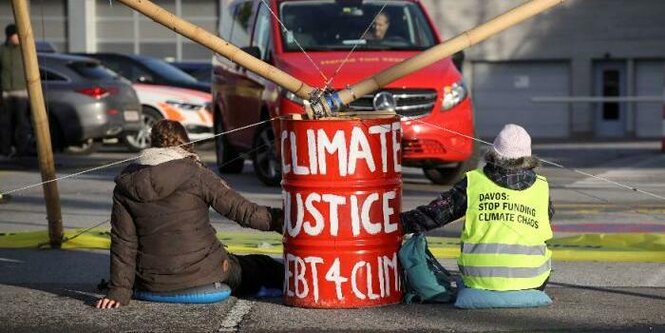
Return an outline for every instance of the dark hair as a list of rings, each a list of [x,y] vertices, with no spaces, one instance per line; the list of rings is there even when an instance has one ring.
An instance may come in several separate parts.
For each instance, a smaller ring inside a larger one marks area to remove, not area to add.
[[[13,35],[18,33],[17,26],[14,24],[8,24],[5,28],[5,34],[6,38],[8,38]]]
[[[186,131],[182,124],[176,121],[164,119],[157,122],[153,125],[150,137],[151,141],[151,146],[160,148],[173,147],[177,146],[185,150],[194,153],[193,145],[189,144],[190,140]]]

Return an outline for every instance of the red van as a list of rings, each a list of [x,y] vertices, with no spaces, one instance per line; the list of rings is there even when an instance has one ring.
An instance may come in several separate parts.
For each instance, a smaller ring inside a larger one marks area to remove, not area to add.
[[[332,79],[330,87],[337,91],[442,42],[422,3],[415,0],[237,0],[227,6],[221,1],[219,36],[236,46],[314,87],[323,87]],[[473,109],[462,76],[449,57],[405,77],[370,95],[362,96],[350,105],[352,109],[367,111],[392,107],[402,118],[402,141],[403,165],[423,168],[426,176],[436,184],[449,183],[459,178],[467,169],[475,166],[473,141],[467,137],[473,136]],[[274,129],[270,123],[242,129],[247,126],[278,115],[303,112],[304,100],[216,54],[213,58],[213,85],[214,128],[216,133],[237,129],[232,133],[217,137],[216,146],[219,170],[223,173],[241,173],[245,157],[252,158],[256,175],[264,184],[277,185],[281,178],[279,157],[274,147]],[[353,47],[355,51],[343,62]]]

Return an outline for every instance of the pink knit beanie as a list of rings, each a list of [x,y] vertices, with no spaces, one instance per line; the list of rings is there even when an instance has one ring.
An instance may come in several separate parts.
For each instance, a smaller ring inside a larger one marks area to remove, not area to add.
[[[531,156],[531,138],[525,129],[518,125],[514,124],[506,124],[494,140],[492,148],[501,158],[514,159]]]

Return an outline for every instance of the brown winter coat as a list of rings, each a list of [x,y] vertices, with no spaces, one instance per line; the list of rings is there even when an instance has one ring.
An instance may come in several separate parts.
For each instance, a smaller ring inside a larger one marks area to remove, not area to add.
[[[112,218],[111,273],[110,291],[106,297],[128,305],[134,287],[143,290],[159,292],[180,290],[226,280],[229,272],[223,270],[223,262],[228,259],[226,252],[209,220],[209,207],[243,226],[261,230],[282,230],[282,210],[262,207],[248,201],[229,186],[193,156],[185,157],[187,153],[180,149],[175,148],[153,148],[145,151],[167,152],[158,159],[142,157],[139,163],[128,166],[116,179],[116,186],[114,190]]]

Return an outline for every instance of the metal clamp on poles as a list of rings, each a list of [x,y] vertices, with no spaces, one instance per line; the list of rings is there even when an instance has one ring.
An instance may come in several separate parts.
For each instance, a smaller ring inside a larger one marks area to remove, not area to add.
[[[309,104],[313,114],[312,114],[314,119],[325,117],[334,116],[337,112],[343,108],[344,104],[339,95],[338,92],[327,92],[317,89],[310,94]]]
[[[323,91],[319,89],[314,89],[309,95],[309,107],[311,108],[312,114],[309,114],[310,118],[316,119],[321,118],[326,116],[328,112],[327,112],[325,103],[322,100]]]
[[[325,93],[323,97],[325,98],[326,102],[331,113],[331,114],[335,114],[336,113],[343,108],[344,104],[341,99],[338,93],[339,92],[334,91],[329,93]]]

